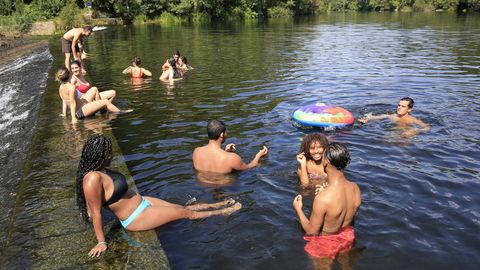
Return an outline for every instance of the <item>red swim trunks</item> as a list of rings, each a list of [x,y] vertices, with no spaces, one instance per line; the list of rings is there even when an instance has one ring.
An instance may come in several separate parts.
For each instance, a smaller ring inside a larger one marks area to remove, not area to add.
[[[354,230],[352,226],[347,226],[340,230],[338,233],[330,235],[310,236],[304,236],[304,240],[308,241],[304,248],[307,253],[311,256],[316,257],[328,257],[334,259],[337,254],[350,250],[352,248],[355,237]]]

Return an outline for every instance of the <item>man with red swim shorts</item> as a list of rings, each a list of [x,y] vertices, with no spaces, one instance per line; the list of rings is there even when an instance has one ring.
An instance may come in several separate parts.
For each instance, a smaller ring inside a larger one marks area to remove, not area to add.
[[[293,201],[293,205],[302,227],[308,236],[303,237],[307,242],[305,249],[310,256],[320,258],[329,258],[334,259],[338,253],[342,253],[351,249],[355,238],[352,224],[361,203],[361,195],[358,185],[347,180],[344,174],[344,170],[350,160],[350,155],[346,147],[338,143],[331,143],[325,150],[322,164],[327,175],[327,180],[328,186],[324,187],[320,187],[314,199],[312,213],[309,220],[305,215],[302,209],[303,204],[301,195],[297,195]]]

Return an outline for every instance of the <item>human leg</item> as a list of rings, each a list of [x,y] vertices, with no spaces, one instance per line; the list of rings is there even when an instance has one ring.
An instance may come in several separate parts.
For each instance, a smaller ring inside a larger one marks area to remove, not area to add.
[[[114,105],[107,100],[97,100],[86,104],[82,106],[82,111],[85,117],[95,114],[98,111],[103,108],[105,108],[110,112],[119,112],[120,110]]]
[[[69,53],[65,53],[65,66],[69,71],[70,69],[70,62],[71,54]]]
[[[215,208],[219,208],[224,206],[231,205],[235,203],[235,201],[232,197],[228,199],[220,202],[214,203],[202,203],[185,206],[186,209],[195,211],[208,209]],[[143,197],[154,206],[161,206],[180,207],[184,207],[184,206],[176,204],[171,203],[154,197],[144,196]]]
[[[216,215],[227,215],[232,213],[240,209],[242,204],[237,203],[226,208],[210,211],[193,211],[188,209],[184,207],[179,207],[176,205],[172,207],[170,206],[155,206],[153,205],[147,208],[140,214],[137,217],[133,222],[131,222],[127,229],[133,231],[140,231],[152,229],[173,221],[186,218],[191,219],[200,219]]]
[[[107,90],[105,91],[99,92],[101,99],[107,99],[111,102],[113,102],[113,98],[114,99],[116,95],[116,91],[114,90]]]
[[[97,87],[91,87],[83,96],[82,98],[86,100],[87,102],[91,102],[95,100],[99,100],[101,99]]]

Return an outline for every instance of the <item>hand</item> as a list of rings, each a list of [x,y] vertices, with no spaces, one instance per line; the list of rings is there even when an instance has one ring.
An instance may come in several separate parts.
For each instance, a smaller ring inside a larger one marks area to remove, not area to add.
[[[328,187],[328,182],[323,182],[322,184],[316,185],[315,186],[315,195],[317,195]]]
[[[90,257],[99,257],[101,254],[102,253],[107,250],[108,247],[106,243],[105,242],[101,242],[99,243],[91,249],[92,250],[88,253]]]
[[[89,54],[85,52],[82,52],[81,57],[81,59],[85,59],[89,57]]]
[[[298,154],[296,157],[297,161],[302,165],[306,165],[307,163],[306,156],[305,158],[305,153],[301,152],[303,153]]]
[[[234,152],[236,151],[235,144],[231,143],[232,144],[227,144],[225,148],[225,151],[230,152]]]
[[[358,121],[359,122],[362,124],[366,124],[368,122],[368,118],[366,117],[362,117],[364,118],[359,118]]]
[[[293,205],[294,209],[298,210],[302,209],[303,206],[302,195],[298,195],[294,198],[293,203]]]
[[[263,149],[259,151],[256,155],[257,156],[260,158],[261,157],[265,156],[268,152],[268,148],[265,146],[263,146]]]

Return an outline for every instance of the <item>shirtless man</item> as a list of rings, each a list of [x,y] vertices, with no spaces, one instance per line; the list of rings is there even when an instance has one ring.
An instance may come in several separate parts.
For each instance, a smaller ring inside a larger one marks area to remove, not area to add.
[[[344,170],[350,160],[350,155],[346,147],[338,143],[331,143],[324,152],[323,163],[324,169],[327,175],[328,187],[321,187],[314,199],[313,204],[313,209],[309,220],[302,210],[303,204],[301,195],[297,195],[294,199],[293,206],[297,214],[302,227],[307,235],[314,235],[311,237],[305,237],[305,240],[310,241],[306,244],[305,249],[311,256],[319,258],[329,258],[333,259],[339,253],[349,250],[353,245],[354,237],[353,222],[361,203],[361,195],[358,185],[347,180],[344,174]]]
[[[173,53],[172,58],[175,62],[175,64],[178,64],[178,62],[181,56],[180,57],[180,52],[177,50],[176,49]],[[169,59],[167,59],[165,63],[162,65],[162,69],[163,71],[167,70],[170,66],[171,64],[169,63]]]
[[[89,26],[85,26],[82,28],[74,28],[65,33],[60,40],[61,41],[62,51],[65,55],[65,66],[69,71],[70,69],[71,54],[73,54],[74,60],[78,60],[81,64],[83,69],[84,69],[81,55],[84,51],[82,41],[83,37],[88,37],[92,32],[93,27]]]
[[[414,130],[410,130],[407,135],[413,135],[417,134],[421,132],[427,132],[432,128],[421,120],[411,115],[412,110],[414,105],[414,101],[409,97],[403,97],[399,102],[397,106],[397,110],[396,114],[384,114],[373,116],[368,116],[364,118],[360,118],[358,121],[363,124],[367,123],[370,120],[390,119],[390,120],[395,122],[401,127],[405,127],[415,125],[420,126],[420,129]]]
[[[235,153],[235,144],[227,144],[224,151],[221,146],[225,141],[227,137],[226,127],[223,121],[213,120],[208,123],[207,128],[209,143],[204,146],[196,148],[193,153],[193,163],[196,170],[208,172],[221,173],[230,173],[234,170],[244,170],[252,168],[258,165],[261,157],[265,156],[268,152],[267,147],[263,146],[263,149],[258,152],[250,163],[246,164],[244,163],[239,155]]]

